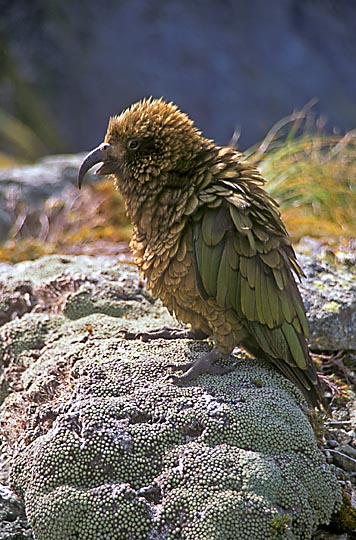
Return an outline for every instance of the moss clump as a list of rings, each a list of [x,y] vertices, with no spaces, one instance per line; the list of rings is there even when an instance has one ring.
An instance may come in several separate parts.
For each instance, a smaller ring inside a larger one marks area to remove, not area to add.
[[[284,538],[310,538],[317,525],[315,519],[323,521],[332,508],[327,509],[329,502],[322,492],[318,501],[317,486],[325,485],[324,472],[317,473],[314,467],[307,469],[314,462],[310,459],[302,459],[294,453],[284,455],[264,454],[223,444],[213,447],[191,442],[183,450],[178,448],[169,453],[165,460],[163,473],[161,479],[164,496],[160,519],[163,524],[171,523],[173,531],[174,524],[180,523],[179,528],[175,527],[172,538],[195,540],[202,538],[232,540]],[[291,481],[292,477],[300,479],[299,473],[304,475],[302,484]],[[318,508],[317,515],[310,511],[310,503],[312,499],[314,509]],[[298,506],[300,511],[294,512]]]
[[[149,526],[149,504],[141,497],[137,497],[135,492],[126,484],[117,484],[112,483],[84,490],[76,486],[61,486],[42,498],[42,505],[37,505],[37,509],[32,516],[32,522],[36,524],[36,538],[62,538],[68,540],[90,540],[97,539],[114,540],[123,539],[144,540],[148,538]]]
[[[127,316],[130,311],[130,305],[128,302],[111,299],[111,303],[107,298],[103,300],[94,292],[92,288],[82,288],[79,291],[72,293],[67,297],[63,311],[64,315],[71,319],[79,319],[91,313],[104,313],[110,316],[117,317]]]
[[[330,524],[330,529],[337,533],[343,533],[350,534],[355,532],[356,528],[356,509],[352,506],[350,497],[347,493],[343,492],[342,497],[342,506],[340,510],[334,515]]]
[[[11,360],[19,360],[19,356],[22,352],[26,353],[30,350],[39,350],[43,347],[50,332],[56,328],[57,324],[57,318],[53,317],[49,317],[42,314],[26,314],[20,319],[16,319],[4,325],[0,329],[0,357],[5,363]]]
[[[311,426],[298,403],[299,390],[263,362],[247,360],[240,362],[236,371],[223,377],[202,376],[197,384],[182,388],[171,385],[164,380],[167,363],[173,360],[183,361],[187,342],[148,344],[121,341],[95,339],[81,351],[82,359],[77,362],[79,381],[75,395],[62,409],[53,426],[46,434],[36,439],[15,461],[12,472],[12,486],[25,500],[27,513],[38,540],[65,540],[76,533],[79,540],[95,540],[99,531],[106,538],[121,539],[114,516],[110,523],[106,520],[107,508],[115,508],[121,520],[121,531],[129,531],[133,538],[161,538],[187,540],[308,539],[321,523],[326,523],[341,501],[337,482],[328,469],[317,446]],[[131,505],[114,497],[111,487],[125,485],[131,494]],[[133,517],[137,507],[141,509],[137,519]],[[262,384],[255,386],[256,377]]]

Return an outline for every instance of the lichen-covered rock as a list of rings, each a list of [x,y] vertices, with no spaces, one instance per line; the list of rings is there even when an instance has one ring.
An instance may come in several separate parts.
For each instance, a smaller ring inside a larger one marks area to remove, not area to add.
[[[307,313],[311,334],[310,344],[313,349],[326,351],[349,350],[356,350],[356,271],[340,264],[336,266],[321,259],[317,259],[300,255],[299,261],[307,277],[301,281],[300,287]]]
[[[34,297],[32,289],[32,284],[29,282],[18,282],[14,281],[12,282],[7,280],[0,282],[0,326],[14,318],[20,317],[29,312],[32,311],[36,303],[36,299]]]
[[[259,360],[230,358],[237,370],[221,377],[205,375],[184,387],[173,386],[167,378],[170,363],[183,363],[207,349],[208,343],[183,340],[142,342],[123,339],[122,329],[143,330],[164,324],[176,324],[158,302],[153,304],[143,290],[132,267],[109,264],[107,259],[74,258],[48,257],[37,262],[27,263],[23,272],[33,285],[37,313],[29,313],[2,326],[0,330],[0,346],[7,356],[7,372],[18,390],[6,398],[2,408],[3,428],[21,449],[13,463],[11,476],[12,488],[23,498],[36,540],[118,540],[127,539],[184,540],[309,539],[321,523],[327,523],[341,501],[339,485],[320,452],[299,390],[267,363]]]
[[[33,536],[29,526],[21,503],[11,490],[0,483],[0,536],[1,540],[33,540]]]

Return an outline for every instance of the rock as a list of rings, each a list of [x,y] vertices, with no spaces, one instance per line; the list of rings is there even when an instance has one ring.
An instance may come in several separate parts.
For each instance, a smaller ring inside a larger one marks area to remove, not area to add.
[[[0,170],[0,241],[6,240],[8,233],[13,225],[18,214],[19,205],[26,209],[27,213],[34,209],[40,209],[45,201],[52,196],[58,195],[63,193],[70,188],[76,189],[78,172],[84,154],[78,154],[76,155],[66,155],[48,156],[40,160],[32,165],[20,166]],[[89,182],[98,179],[91,170],[89,174]]]
[[[311,334],[310,343],[313,350],[321,351],[356,350],[356,273],[346,266],[340,264],[336,266],[327,262],[303,255],[299,255],[298,259],[306,275],[299,286],[302,294],[307,313]]]
[[[320,531],[315,535],[313,536],[313,540],[349,540],[349,535],[345,534],[342,535],[332,534],[328,532],[324,531]]]
[[[21,448],[12,464],[11,486],[25,502],[27,514],[37,540],[95,539],[99,537],[117,539],[179,538],[188,540],[239,539],[310,539],[320,524],[327,524],[341,501],[340,489],[318,446],[299,390],[265,361],[230,357],[237,370],[220,377],[206,375],[183,387],[172,386],[167,377],[169,363],[182,364],[208,348],[207,342],[157,340],[147,343],[123,339],[122,329],[134,331],[175,323],[158,301],[153,303],[144,291],[135,269],[107,257],[68,257],[54,256],[15,265],[0,265],[0,279],[29,280],[37,303],[32,311],[6,323],[0,329],[0,354],[8,387],[2,408],[2,426],[9,443]]]
[[[356,472],[356,448],[354,448],[348,444],[342,445],[344,446],[339,446],[337,450],[331,450],[335,463],[343,469],[349,471]]]
[[[341,264],[336,265],[314,258],[299,253],[298,259],[306,275],[299,285],[306,308],[311,334],[310,342],[312,350],[323,351],[356,350],[356,274],[349,268]],[[14,266],[10,264],[0,263],[0,324],[33,309],[38,302],[43,303],[42,297],[46,290],[35,291],[34,287],[40,286],[54,272],[53,277],[58,287],[58,279],[60,274],[64,276],[74,270],[79,275],[86,269],[86,275],[85,280],[95,284],[95,280],[89,270],[95,271],[97,261],[101,261],[102,269],[110,268],[115,260],[109,257],[96,259],[96,263],[92,264],[95,259],[87,256],[80,256],[74,262],[69,258],[58,256],[48,259],[44,257],[35,262],[26,261]],[[69,288],[74,286],[71,277]],[[48,271],[48,261],[52,262]],[[37,268],[33,276],[32,268]],[[65,287],[63,282],[61,288]]]
[[[0,536],[1,540],[33,540],[33,535],[26,518],[23,505],[20,501],[7,486],[0,484]]]
[[[19,166],[0,170],[0,190],[5,200],[17,200],[17,193],[21,192],[21,199],[27,202],[28,206],[32,206],[40,207],[44,201],[51,196],[60,193],[68,186],[77,186],[78,170],[85,154],[75,154],[73,155],[64,155],[48,156],[39,160],[34,165]],[[93,173],[89,179],[93,179]]]
[[[26,313],[32,311],[37,302],[33,294],[32,284],[25,281],[21,284],[11,283],[2,283],[1,289],[0,306],[0,326],[8,321],[22,316]]]
[[[12,225],[13,225],[11,214],[5,210],[1,208],[0,209],[0,243],[4,242],[7,238]]]

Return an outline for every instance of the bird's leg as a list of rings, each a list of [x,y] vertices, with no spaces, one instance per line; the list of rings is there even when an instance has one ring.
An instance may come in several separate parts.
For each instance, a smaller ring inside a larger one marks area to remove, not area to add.
[[[174,384],[180,385],[193,380],[202,374],[207,373],[215,375],[220,375],[228,373],[235,369],[235,366],[221,366],[214,363],[221,358],[226,358],[230,355],[224,355],[215,347],[209,352],[200,356],[197,360],[181,365],[170,365],[169,367],[175,371],[182,371],[185,373],[181,376],[172,375],[170,378]]]
[[[131,332],[125,331],[124,336],[125,339],[139,339],[145,342],[152,340],[159,339],[185,339],[202,340],[207,338],[209,336],[201,330],[192,330],[163,326],[163,327],[145,332]]]

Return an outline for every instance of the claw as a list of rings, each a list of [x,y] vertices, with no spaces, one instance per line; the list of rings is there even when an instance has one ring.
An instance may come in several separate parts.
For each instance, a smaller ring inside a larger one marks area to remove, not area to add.
[[[168,327],[169,326],[163,326],[163,327],[145,332],[137,332],[137,333],[126,331],[124,335],[125,339],[139,339],[144,342],[157,339],[204,339],[208,336],[201,331],[197,331],[185,329]]]
[[[182,371],[185,373],[181,376],[171,375],[171,379],[174,384],[180,385],[193,380],[197,378],[199,375],[207,373],[214,375],[222,375],[230,372],[234,370],[236,366],[222,366],[214,363],[223,356],[216,347],[209,352],[203,355],[193,362],[180,365],[171,365],[170,367],[175,371]]]
[[[174,364],[169,364],[167,367],[171,369],[173,371],[181,371],[185,372],[189,370],[194,364],[194,361],[183,364],[178,364],[180,365]]]

